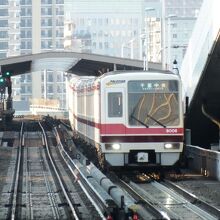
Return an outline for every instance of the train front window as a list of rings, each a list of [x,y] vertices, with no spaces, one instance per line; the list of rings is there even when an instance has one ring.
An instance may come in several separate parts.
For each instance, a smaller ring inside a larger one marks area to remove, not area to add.
[[[141,81],[128,81],[128,115],[129,125],[136,126],[141,126],[145,125],[146,127],[153,126],[174,126],[180,124],[179,111],[178,84],[178,81],[174,80],[145,80]]]
[[[112,93],[108,93],[108,117],[122,117],[122,93],[120,92],[110,92]]]

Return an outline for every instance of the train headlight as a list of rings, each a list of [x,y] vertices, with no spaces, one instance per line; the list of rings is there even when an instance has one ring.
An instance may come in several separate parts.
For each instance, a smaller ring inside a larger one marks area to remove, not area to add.
[[[166,143],[164,146],[165,149],[172,149],[172,147],[173,147],[171,143]]]
[[[178,143],[165,143],[164,146],[165,149],[179,149],[180,148],[180,144]]]
[[[120,144],[116,143],[114,143],[113,145],[112,143],[112,148],[115,150],[119,150],[120,148]]]
[[[105,149],[108,150],[119,150],[121,147],[122,146],[118,143],[115,143],[111,144],[105,144]]]

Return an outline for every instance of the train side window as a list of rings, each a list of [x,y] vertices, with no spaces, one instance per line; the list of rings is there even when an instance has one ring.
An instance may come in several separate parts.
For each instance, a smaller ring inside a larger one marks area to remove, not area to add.
[[[122,104],[122,93],[120,92],[111,92],[113,93],[108,93],[108,117],[122,117],[122,112],[123,114],[122,109],[123,109]]]

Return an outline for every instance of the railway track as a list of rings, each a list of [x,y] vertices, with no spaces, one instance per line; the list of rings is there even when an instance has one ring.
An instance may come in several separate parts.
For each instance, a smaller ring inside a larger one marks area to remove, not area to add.
[[[150,180],[151,176],[148,176],[147,181],[146,178],[140,178],[145,180],[148,184],[140,184],[140,190],[139,185],[134,183],[130,180],[130,184],[123,183],[118,185],[123,188],[129,192],[136,201],[137,204],[135,208],[140,216],[142,216],[142,219],[220,219],[219,210],[194,197],[190,197],[190,194],[185,191],[184,193],[179,190],[175,189],[174,185],[170,183],[168,185],[168,181],[161,183],[154,181]],[[141,188],[146,185],[146,188]],[[144,194],[149,191],[146,195]]]
[[[16,171],[14,177],[13,184],[13,188],[10,201],[11,206],[9,206],[8,215],[7,219],[45,219],[64,219],[69,217],[68,211],[64,207],[60,208],[60,204],[62,204],[61,196],[58,189],[57,189],[54,177],[52,175],[53,171],[51,169],[46,157],[46,153],[42,145],[42,138],[40,130],[34,133],[26,131],[23,123],[20,135],[20,143],[18,149],[16,166]]]
[[[40,124],[34,122],[30,125],[26,124],[22,124],[19,134],[19,147],[12,149],[14,161],[10,162],[11,178],[12,180],[8,192],[2,195],[9,197],[4,209],[8,210],[3,219],[105,219],[109,216],[112,216],[114,220],[128,219],[137,213],[140,219],[219,219],[219,210],[203,204],[200,200],[184,193],[174,185],[169,182],[145,181],[145,183],[139,184],[135,183],[131,180],[125,183],[119,179],[111,179],[111,175],[107,177],[102,174],[94,165],[74,148],[72,143],[67,143],[72,139],[68,137],[68,131],[63,133],[64,130],[57,123],[48,125],[45,120]]]
[[[192,201],[192,197],[185,198],[181,195],[180,190],[176,190],[167,183],[166,185],[156,181],[152,181],[147,183],[138,184],[131,181],[127,183],[121,180],[117,183],[128,192],[132,197],[136,199],[137,202],[141,207],[137,212],[142,219],[146,219],[147,216],[145,214],[142,210],[144,208],[149,212],[157,219],[207,219],[212,220],[220,218],[219,214],[216,210],[209,208],[210,212],[207,212],[207,208],[198,203],[196,205],[193,201],[195,201],[195,197]]]
[[[100,170],[95,167],[93,163],[86,158],[82,153],[77,150],[73,142],[69,143],[70,140],[69,135],[69,130],[65,126],[59,125],[50,121],[51,126],[55,127],[54,129],[57,134],[57,141],[59,144],[59,148],[62,155],[65,160],[72,169],[73,170],[77,171],[76,177],[82,188],[86,188],[87,191],[91,193],[93,202],[93,204],[97,204],[103,213],[107,213],[108,216],[112,216],[114,220],[119,220],[131,219],[136,216],[135,209],[136,209],[136,205],[134,200],[118,187],[112,183],[108,177],[103,174]]]
[[[90,219],[94,218],[97,219],[101,219],[94,207],[87,198],[85,194],[79,186],[75,179],[69,170],[68,166],[64,162],[61,157],[58,151],[57,147],[52,145],[54,141],[55,137],[53,132],[48,132],[43,131],[44,141],[45,139],[45,145],[47,152],[48,157],[52,167],[57,179],[57,183],[59,183],[59,186],[63,193],[63,197],[67,201],[63,201],[63,205],[68,205],[66,206],[70,208],[72,214],[72,218],[77,219]],[[43,126],[41,125],[42,130],[43,130]],[[48,136],[48,141],[46,137],[46,136]],[[51,146],[50,148],[48,147]]]
[[[17,157],[14,167],[16,168],[12,179],[12,184],[10,192],[9,201],[7,205],[8,209],[6,219],[102,219],[102,218],[95,209],[75,180],[73,176],[68,173],[68,167],[62,161],[57,149],[53,144],[55,138],[52,132],[46,132],[41,124],[35,132],[29,132],[23,123],[22,124],[19,137],[19,146],[17,149]]]
[[[7,218],[8,219],[12,219],[12,220],[16,218],[18,203],[20,182],[20,178],[22,167],[21,169],[22,163],[22,151],[23,139],[24,125],[22,122],[19,135],[19,145],[17,151],[17,157],[15,165],[15,171],[14,169],[13,179],[11,187],[11,194],[10,194],[8,207],[9,207]]]
[[[220,209],[206,202],[194,195],[189,192],[176,184],[168,180],[165,180],[163,183],[163,185],[183,196],[188,201],[192,204],[202,209],[219,219],[220,219]]]
[[[34,143],[28,139],[29,144],[25,145],[24,159],[25,169],[24,184],[26,187],[26,196],[25,200],[27,205],[25,211],[27,219],[32,219],[36,218],[41,219],[44,217],[50,219],[48,218],[57,219],[64,218],[68,216],[68,210],[65,208],[60,209],[60,204],[62,204],[61,195],[59,195],[53,175],[53,172],[51,168],[43,147],[42,148],[42,143],[38,143],[37,146],[30,146]],[[37,135],[38,141],[41,141],[41,131],[30,135],[32,138]],[[30,134],[26,132],[25,138],[27,138]]]

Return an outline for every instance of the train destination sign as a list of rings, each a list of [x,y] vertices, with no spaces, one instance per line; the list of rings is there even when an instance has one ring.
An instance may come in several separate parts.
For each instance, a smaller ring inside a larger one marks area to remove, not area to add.
[[[137,81],[129,81],[128,84],[128,92],[132,92],[132,93],[136,92],[140,93],[145,92],[145,93],[152,92],[177,92],[178,90],[178,82],[175,80],[166,81],[164,80],[147,80],[143,81],[139,80]]]

